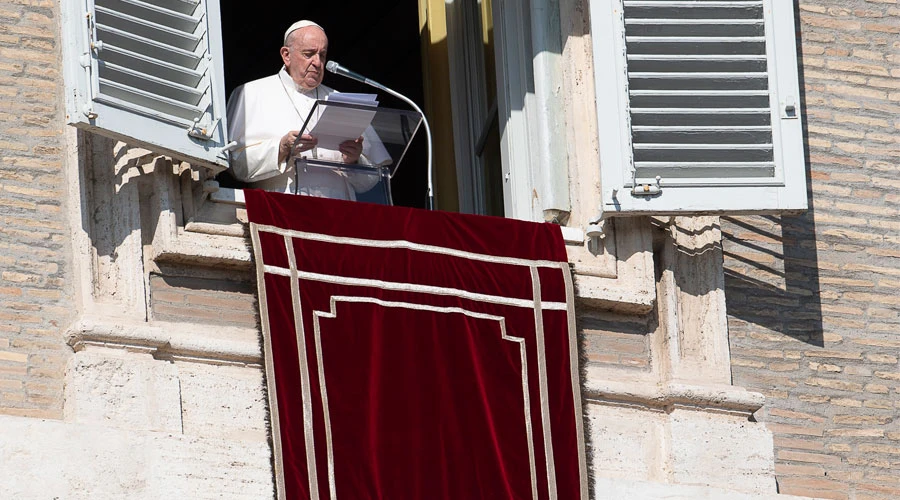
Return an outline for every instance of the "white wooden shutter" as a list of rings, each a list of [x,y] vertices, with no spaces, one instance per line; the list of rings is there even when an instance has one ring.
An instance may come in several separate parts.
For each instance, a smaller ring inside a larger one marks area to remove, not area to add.
[[[805,171],[797,67],[793,3],[781,0],[590,0],[600,136],[603,210],[606,215],[641,213],[683,213],[768,212],[807,208]]]
[[[223,152],[226,142],[224,81],[222,69],[221,33],[218,0],[69,0],[62,2],[63,18],[67,119],[70,124],[182,159],[219,169],[227,167],[227,154]]]

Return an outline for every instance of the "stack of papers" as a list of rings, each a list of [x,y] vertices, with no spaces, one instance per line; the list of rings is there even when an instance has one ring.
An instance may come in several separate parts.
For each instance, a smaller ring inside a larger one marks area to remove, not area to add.
[[[378,106],[379,102],[377,99],[377,94],[353,93],[345,93],[333,92],[327,96],[326,101],[343,103]]]
[[[372,109],[363,109],[324,105],[320,105],[322,112],[309,134],[318,139],[318,147],[333,150],[338,150],[341,143],[348,140],[355,140],[363,135],[375,115],[378,102],[376,94],[343,93],[336,92],[329,95],[326,100],[330,102],[361,105]]]

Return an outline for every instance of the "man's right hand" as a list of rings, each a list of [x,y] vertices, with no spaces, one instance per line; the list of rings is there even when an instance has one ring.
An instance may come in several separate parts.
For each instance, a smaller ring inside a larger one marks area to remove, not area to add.
[[[313,148],[317,145],[317,139],[309,134],[300,135],[300,131],[290,131],[282,137],[279,147],[279,163],[286,161],[289,157],[298,155]],[[292,152],[293,145],[297,140],[298,134],[300,138],[297,148]]]

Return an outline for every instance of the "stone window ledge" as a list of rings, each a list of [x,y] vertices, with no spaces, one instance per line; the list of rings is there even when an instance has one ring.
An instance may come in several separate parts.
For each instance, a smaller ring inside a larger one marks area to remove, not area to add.
[[[576,296],[579,301],[587,305],[624,313],[645,314],[653,309],[656,299],[656,292],[653,267],[651,228],[646,218],[620,218],[609,224],[604,238],[588,239],[582,229],[575,227],[561,227],[574,277]],[[251,265],[252,258],[247,236],[248,232],[243,190],[220,187],[214,180],[202,183],[203,196],[192,203],[185,203],[184,227],[175,229],[174,236],[157,248],[155,255],[157,259],[225,265],[245,268]],[[182,185],[182,199],[188,199],[197,190],[191,182]]]

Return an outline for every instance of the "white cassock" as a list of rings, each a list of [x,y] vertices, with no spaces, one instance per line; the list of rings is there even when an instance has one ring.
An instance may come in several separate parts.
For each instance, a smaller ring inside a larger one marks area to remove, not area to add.
[[[227,111],[229,139],[238,143],[238,149],[232,151],[230,164],[233,175],[240,180],[253,183],[253,187],[268,190],[355,201],[357,192],[366,192],[378,182],[378,176],[362,174],[344,174],[320,168],[311,168],[306,171],[295,172],[291,158],[284,162],[278,161],[280,139],[288,132],[301,129],[316,100],[323,100],[335,90],[323,85],[311,90],[298,87],[283,67],[278,74],[253,81],[236,88],[228,100]],[[341,162],[342,154],[338,151],[315,148],[300,155],[304,157]],[[371,127],[364,135],[362,163],[366,162],[366,150],[384,149]],[[315,125],[317,118],[314,114],[303,134]]]

